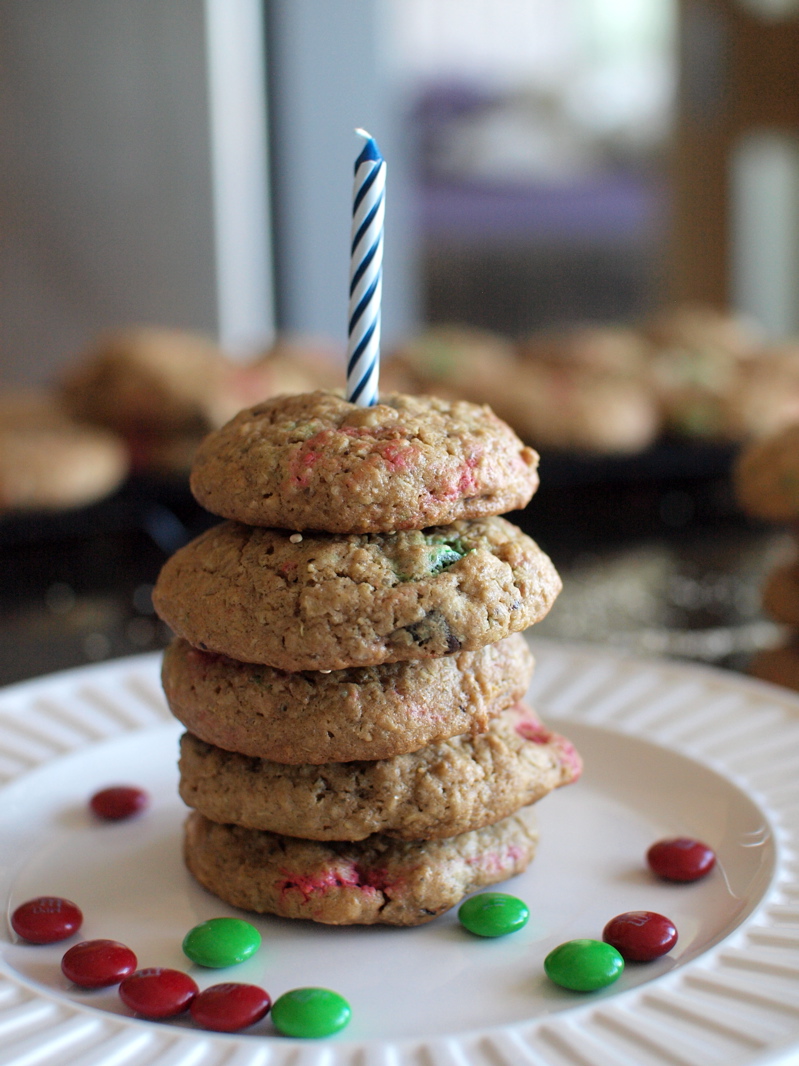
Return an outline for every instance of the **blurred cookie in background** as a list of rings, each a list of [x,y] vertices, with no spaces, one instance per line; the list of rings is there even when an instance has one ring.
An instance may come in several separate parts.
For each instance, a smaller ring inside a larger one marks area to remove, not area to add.
[[[0,515],[18,512],[64,510],[93,503],[113,493],[126,478],[129,466],[126,446],[118,436],[106,430],[77,423],[61,410],[53,397],[35,390],[0,389]]]
[[[244,365],[245,369],[255,370],[264,375],[262,379],[269,390],[269,395],[261,399],[285,393],[298,393],[322,389],[343,388],[346,381],[346,356],[345,351],[321,338],[286,333],[278,335],[273,344],[258,355],[249,363]]]
[[[548,449],[605,454],[628,454],[643,451],[653,443],[661,430],[657,405],[644,383],[637,379],[605,374],[573,366],[542,363],[531,360],[521,361],[513,378],[506,381],[496,380],[485,392],[485,399],[502,419],[508,422],[523,440],[540,451]]]
[[[381,379],[412,392],[427,392],[446,398],[488,404],[525,442],[537,448],[608,453],[633,452],[646,448],[656,437],[660,428],[656,406],[643,374],[647,350],[645,342],[631,330],[620,327],[577,327],[533,335],[518,344],[487,331],[457,325],[431,327],[394,352]]]
[[[723,433],[727,439],[744,441],[754,438],[768,437],[793,423],[799,422],[799,341],[762,348],[753,356],[740,364],[737,376],[726,398]]]
[[[206,432],[219,420],[219,392],[226,375],[226,361],[220,349],[210,338],[183,330],[146,326],[132,326],[101,335],[76,360],[62,381],[61,394],[65,405],[77,419],[113,429],[127,437],[142,435],[160,436]]]
[[[582,323],[534,333],[520,340],[516,350],[523,361],[531,360],[549,365],[566,367],[615,376],[645,380],[649,374],[652,352],[652,346],[640,331],[625,325]]]
[[[794,523],[799,521],[799,419],[768,435],[751,442],[740,452],[733,471],[733,482],[738,502],[744,512],[754,518],[777,523]]]
[[[237,361],[227,356],[210,337],[184,330],[151,326],[130,326],[99,336],[75,362],[60,384],[60,398],[75,419],[114,430],[126,440],[135,471],[186,474],[202,437],[232,419],[239,410],[276,394],[322,387],[335,375],[334,363],[318,344],[282,340],[250,361]]]
[[[642,324],[642,331],[653,347],[651,371],[652,386],[661,407],[665,428],[676,435],[706,439],[723,440],[735,439],[728,414],[730,398],[738,389],[744,367],[758,355],[764,344],[763,334],[755,324],[739,314],[697,305],[683,305],[663,309]]]
[[[513,381],[516,375],[517,365],[514,347],[510,341],[493,332],[465,325],[443,324],[428,327],[392,351],[381,368],[380,391],[394,391],[406,394],[431,394],[444,399],[462,399],[477,403],[490,403],[483,390],[498,379]]]
[[[749,665],[748,672],[752,677],[795,690],[799,690],[799,639],[795,637],[783,646],[761,650],[754,656]]]
[[[622,325],[576,324],[555,330],[540,331],[519,341],[517,377],[512,389],[492,402],[498,403],[503,415],[523,438],[543,448],[603,454],[637,453],[649,447],[661,432],[658,408],[649,383],[650,345],[638,331]]]

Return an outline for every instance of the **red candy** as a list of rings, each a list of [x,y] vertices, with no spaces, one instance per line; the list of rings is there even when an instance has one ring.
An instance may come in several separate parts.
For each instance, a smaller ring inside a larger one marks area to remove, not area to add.
[[[90,798],[89,805],[93,813],[101,819],[114,821],[126,819],[142,812],[149,805],[149,795],[143,790],[134,786],[117,785],[109,787],[99,791]]]
[[[62,898],[44,896],[27,901],[15,909],[10,919],[13,930],[22,938],[32,943],[43,944],[56,942],[68,938],[80,929],[83,919],[82,911],[73,902]]]
[[[621,914],[608,921],[603,931],[603,940],[617,950],[626,961],[644,962],[653,960],[668,952],[676,944],[678,936],[676,927],[668,918],[655,912],[643,911],[634,911]]]
[[[709,873],[715,864],[716,857],[712,849],[700,842],[690,838],[674,838],[657,842],[650,847],[647,853],[647,862],[654,873],[661,879],[678,882],[690,882],[700,879]]]
[[[187,973],[173,969],[157,967],[139,970],[126,977],[120,984],[119,995],[125,1005],[143,1017],[150,1019],[164,1019],[183,1013],[190,1005],[199,992],[197,984]]]
[[[96,988],[107,987],[118,983],[136,970],[137,960],[132,950],[119,942],[105,939],[96,939],[78,943],[68,950],[62,958],[61,967],[64,974],[70,981],[83,988]]]
[[[264,990],[254,985],[238,983],[221,983],[205,989],[192,1001],[190,1010],[193,1020],[204,1028],[222,1032],[233,1032],[254,1024],[265,1016],[271,1008],[271,998]]]

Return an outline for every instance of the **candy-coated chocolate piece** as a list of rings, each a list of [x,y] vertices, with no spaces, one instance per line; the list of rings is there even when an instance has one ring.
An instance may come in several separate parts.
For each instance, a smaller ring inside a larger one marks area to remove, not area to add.
[[[187,1010],[199,991],[197,984],[187,973],[173,969],[157,967],[138,970],[123,980],[119,987],[119,995],[125,1005],[138,1014],[149,1019],[162,1019],[175,1016]]]
[[[255,985],[240,983],[224,983],[211,986],[202,991],[193,1001],[190,1008],[192,1018],[199,1025],[208,1029],[223,1032],[234,1032],[255,1024],[267,1014],[271,1006],[271,999],[267,992]]]
[[[16,908],[10,918],[12,928],[20,937],[32,943],[41,944],[53,943],[68,938],[80,929],[83,919],[82,912],[75,903],[61,897],[43,896],[27,901]]]
[[[349,1022],[351,1015],[351,1009],[347,1001],[338,993],[324,988],[309,987],[296,989],[285,993],[276,1000],[272,1008],[272,1020],[275,1027],[282,1035],[301,1038],[319,1038],[334,1034],[344,1028]]]
[[[603,940],[617,949],[625,960],[640,962],[653,960],[665,954],[673,948],[678,938],[677,929],[669,918],[656,912],[644,911],[633,911],[619,914],[608,922],[603,931]]]
[[[548,954],[544,961],[545,972],[553,982],[565,988],[576,991],[594,991],[608,986],[620,976],[624,969],[624,961],[620,953],[610,944],[591,939],[576,939],[561,944]]]
[[[661,879],[678,882],[690,882],[700,879],[709,873],[715,864],[716,856],[712,849],[705,844],[692,838],[679,837],[659,841],[651,846],[647,852],[647,862],[654,873]]]
[[[106,987],[117,984],[135,971],[137,964],[136,956],[132,950],[120,942],[106,939],[96,939],[77,943],[64,954],[61,964],[62,971],[67,978],[80,987],[92,989]]]
[[[257,929],[249,923],[240,919],[223,917],[211,919],[194,927],[186,934],[182,945],[184,953],[195,963],[210,968],[222,968],[242,962],[254,954],[261,945],[261,936]]]
[[[502,936],[520,929],[527,923],[529,916],[529,909],[521,899],[508,894],[497,892],[486,892],[466,900],[458,910],[459,921],[471,933],[484,937],[493,937]]]
[[[142,812],[149,805],[149,796],[147,792],[135,786],[119,785],[108,787],[97,792],[90,798],[89,805],[92,811],[96,816],[105,820],[115,821],[129,818]]]

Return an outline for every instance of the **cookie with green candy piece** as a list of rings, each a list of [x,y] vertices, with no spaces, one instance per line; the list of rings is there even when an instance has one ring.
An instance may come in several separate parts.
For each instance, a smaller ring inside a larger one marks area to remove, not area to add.
[[[436,657],[480,648],[534,624],[547,614],[562,585],[550,558],[527,536],[503,518],[491,517],[429,529],[379,534],[297,534],[228,522],[212,528],[176,552],[163,566],[153,593],[154,607],[173,632],[201,650],[217,652],[243,662],[266,664],[285,671],[333,670]]]

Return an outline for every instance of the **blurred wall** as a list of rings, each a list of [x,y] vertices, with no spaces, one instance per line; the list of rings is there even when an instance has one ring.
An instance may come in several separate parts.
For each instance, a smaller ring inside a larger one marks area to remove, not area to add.
[[[212,332],[234,343],[264,339],[272,330],[272,300],[268,240],[262,16],[260,0],[3,0],[0,9],[0,364],[4,380],[46,381],[98,330],[134,321],[158,322]]]
[[[121,0],[5,0],[0,6],[0,141],[3,145],[0,175],[0,349],[5,377],[43,379],[95,329],[136,318],[170,321],[211,330],[215,327],[214,268],[210,207],[211,197],[202,2],[131,4]]]
[[[387,69],[390,23],[382,0],[266,0],[267,41],[276,253],[277,320],[287,330],[324,336],[346,345],[350,231],[354,162],[364,142],[353,131],[362,126],[374,136],[387,162],[386,210],[382,312],[382,333],[386,346],[416,325],[418,302],[412,179],[409,150]]]

